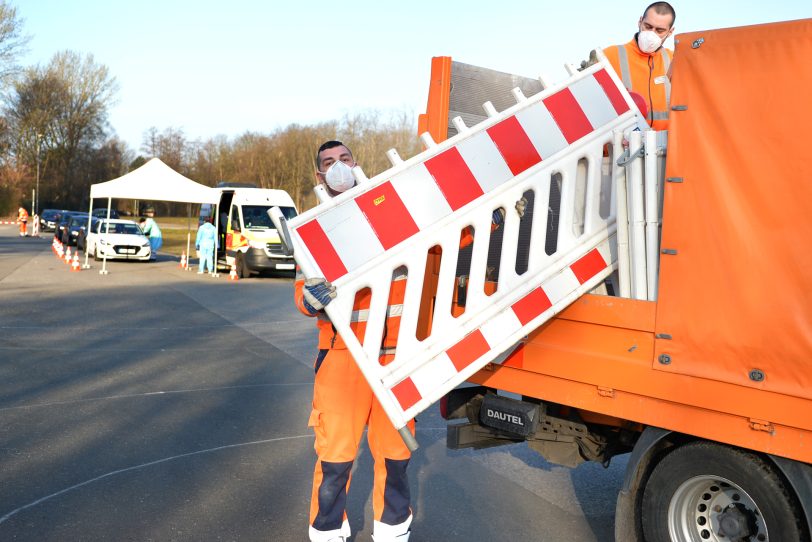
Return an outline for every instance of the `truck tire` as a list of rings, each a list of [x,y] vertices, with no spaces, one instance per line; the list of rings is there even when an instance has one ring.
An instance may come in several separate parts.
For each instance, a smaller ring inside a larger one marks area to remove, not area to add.
[[[646,483],[641,504],[641,519],[645,542],[763,541],[776,542],[809,541],[801,519],[803,515],[795,497],[773,467],[756,454],[711,442],[701,441],[681,446],[668,453],[657,465]]]
[[[247,266],[245,262],[245,258],[243,253],[238,252],[235,256],[235,262],[236,272],[239,278],[250,278],[250,271]]]

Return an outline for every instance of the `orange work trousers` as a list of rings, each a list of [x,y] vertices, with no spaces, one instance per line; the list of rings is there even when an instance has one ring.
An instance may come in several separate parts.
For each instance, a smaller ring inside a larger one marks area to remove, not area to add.
[[[26,236],[27,234],[27,222],[25,221],[20,221],[19,224],[19,230],[20,236]]]
[[[374,395],[348,350],[344,349],[336,350],[320,350],[316,362],[313,407],[309,422],[315,433],[315,450],[318,457],[315,468],[310,511],[310,529],[320,533],[346,529],[346,498],[350,483],[352,464],[356,457],[363,432],[366,426],[368,443],[374,462],[373,504],[374,521],[389,526],[400,525],[411,519],[410,494],[406,469],[411,454]],[[391,355],[380,358],[383,365],[391,360]],[[409,430],[414,434],[414,420],[409,422]]]

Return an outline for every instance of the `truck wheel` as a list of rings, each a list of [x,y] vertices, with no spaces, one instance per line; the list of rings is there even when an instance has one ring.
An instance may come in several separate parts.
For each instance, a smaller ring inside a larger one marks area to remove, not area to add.
[[[236,272],[239,278],[250,278],[250,271],[246,265],[244,255],[241,253],[237,253],[235,257],[235,262]]]
[[[768,463],[755,454],[710,442],[696,442],[679,447],[666,455],[655,468],[646,484],[641,505],[641,515],[644,540],[651,542],[751,541],[755,542],[800,541],[809,539],[801,522],[802,514],[798,505],[783,481]]]

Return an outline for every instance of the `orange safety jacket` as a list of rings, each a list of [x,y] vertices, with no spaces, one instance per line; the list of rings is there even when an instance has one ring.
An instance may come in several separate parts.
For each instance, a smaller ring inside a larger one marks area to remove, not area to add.
[[[639,48],[636,37],[624,45],[615,45],[604,49],[604,53],[627,89],[641,94],[648,104],[647,120],[649,125],[656,130],[667,130],[668,126],[671,84],[667,74],[669,70],[673,53],[663,47],[651,54],[642,52]]]
[[[407,276],[404,268],[400,268],[395,271],[391,284],[387,309],[387,317],[384,334],[381,346],[381,353],[385,354],[396,347],[405,294]],[[317,326],[319,330],[318,349],[346,349],[346,345],[335,329],[324,311],[318,311],[315,315],[310,313],[304,306],[304,295],[303,291],[305,278],[297,265],[294,293],[294,297],[297,308],[305,315],[317,318]],[[363,344],[364,337],[371,299],[371,291],[367,289],[356,297],[351,318],[350,327]]]
[[[20,209],[18,213],[18,221],[21,222],[25,222],[28,220],[29,216],[28,212],[24,209]]]

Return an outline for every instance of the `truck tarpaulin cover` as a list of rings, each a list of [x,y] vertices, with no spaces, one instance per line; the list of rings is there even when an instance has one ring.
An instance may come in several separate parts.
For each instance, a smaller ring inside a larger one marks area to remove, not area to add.
[[[812,167],[812,100],[808,94],[812,86],[812,19],[679,35],[675,56],[666,178],[682,178],[682,182],[665,183],[662,248],[677,250],[676,255],[661,254],[661,286],[656,325],[657,334],[669,334],[673,340],[657,340],[654,366],[658,369],[744,385],[812,399]],[[659,365],[656,360],[661,352],[671,355],[671,365]]]

